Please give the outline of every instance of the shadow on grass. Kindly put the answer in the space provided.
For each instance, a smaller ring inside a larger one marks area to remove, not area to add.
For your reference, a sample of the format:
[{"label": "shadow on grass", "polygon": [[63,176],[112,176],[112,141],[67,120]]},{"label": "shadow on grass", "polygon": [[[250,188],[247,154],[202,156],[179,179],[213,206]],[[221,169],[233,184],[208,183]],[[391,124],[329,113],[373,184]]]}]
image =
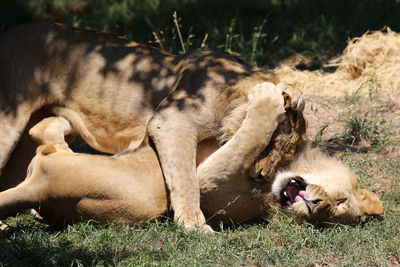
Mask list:
[{"label": "shadow on grass", "polygon": [[[130,256],[129,251],[119,248],[117,253],[112,247],[112,242],[108,242],[99,250],[89,248],[92,246],[74,244],[73,241],[60,238],[58,235],[64,234],[43,224],[35,223],[37,224],[24,224],[10,227],[5,230],[0,232],[0,266],[76,266],[78,265],[91,266],[99,264],[106,265],[112,265]],[[97,239],[92,242],[99,242]]]}]

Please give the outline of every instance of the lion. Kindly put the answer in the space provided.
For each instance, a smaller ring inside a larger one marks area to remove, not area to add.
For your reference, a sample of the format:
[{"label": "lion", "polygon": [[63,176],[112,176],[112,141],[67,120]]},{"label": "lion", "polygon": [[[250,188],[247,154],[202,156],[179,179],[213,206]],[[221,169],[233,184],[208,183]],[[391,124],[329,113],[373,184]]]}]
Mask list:
[{"label": "lion", "polygon": [[238,128],[245,115],[248,91],[256,84],[273,80],[273,76],[265,71],[248,65],[233,56],[206,51],[197,51],[177,56],[156,48],[134,42],[122,37],[69,27],[58,23],[39,22],[16,27],[4,32],[0,36],[0,179],[0,191],[14,186],[24,179],[26,169],[35,152],[35,146],[29,138],[28,129],[44,118],[50,116],[57,116],[82,122],[83,128],[74,128],[72,134],[79,134],[92,147],[100,151],[115,154],[127,150],[135,150],[147,133],[155,144],[167,186],[170,192],[171,203],[176,221],[188,228],[201,224],[206,228],[204,216],[200,209],[200,193],[196,175],[195,157],[197,144],[204,140],[216,139],[219,144],[226,142]]},{"label": "lion", "polygon": [[[274,209],[280,209],[299,221],[320,222],[320,221],[350,224],[358,223],[362,215],[378,215],[382,213],[382,204],[377,196],[370,191],[359,189],[356,176],[342,163],[331,157],[325,156],[318,150],[305,148],[285,167],[278,172],[273,180],[258,183],[249,175],[251,167],[265,148],[271,141],[274,132],[284,117],[285,109],[281,90],[271,83],[263,83],[255,86],[249,91],[245,117],[239,128],[227,142],[221,146],[214,142],[200,142],[197,147],[196,175],[201,193],[201,208],[208,221],[222,221],[228,223],[236,222],[240,223],[270,217]],[[94,155],[75,153],[70,150],[63,136],[75,127],[82,127],[81,121],[68,120],[62,117],[49,117],[41,121],[30,130],[31,137],[40,145],[35,156],[30,163],[26,180],[17,186],[0,193],[0,214],[30,208],[38,210],[39,214],[49,221],[55,223],[70,223],[91,219],[101,222],[117,221],[130,224],[147,221],[166,214],[169,204],[169,192],[165,183],[155,147],[150,138],[146,137],[137,148],[114,156]],[[301,112],[301,105],[296,108]]]}]

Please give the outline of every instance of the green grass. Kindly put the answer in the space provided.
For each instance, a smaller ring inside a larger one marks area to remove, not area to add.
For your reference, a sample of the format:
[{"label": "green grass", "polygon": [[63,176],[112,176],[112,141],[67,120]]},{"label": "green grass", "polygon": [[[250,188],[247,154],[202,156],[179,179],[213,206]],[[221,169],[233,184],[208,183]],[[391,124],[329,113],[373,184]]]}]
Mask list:
[{"label": "green grass", "polygon": [[372,146],[377,146],[382,143],[385,143],[386,137],[390,134],[385,127],[386,121],[382,119],[378,121],[372,121],[368,119],[366,114],[363,118],[356,116],[348,117],[343,120],[345,130],[344,131],[340,138],[346,142],[352,144],[360,142],[361,140],[365,140],[370,142]]},{"label": "green grass", "polygon": [[81,223],[59,231],[52,230],[44,224],[34,223],[30,217],[25,215],[6,221],[13,225],[0,234],[0,261],[2,266],[70,266],[117,265],[126,266],[151,265],[174,266],[213,265],[217,264],[222,266],[248,264],[283,266],[312,266],[317,263],[324,263],[343,266],[356,264],[360,266],[386,266],[388,256],[399,257],[400,242],[398,225],[400,214],[395,206],[400,199],[400,192],[398,190],[386,194],[384,199],[386,204],[384,216],[367,220],[357,227],[334,225],[328,228],[317,228],[308,224],[297,225],[282,214],[278,214],[268,223],[240,226],[234,229],[225,229],[214,235],[203,234],[199,232],[185,230],[168,221],[130,227],[117,224],[111,224],[107,226],[99,226],[92,223]]}]

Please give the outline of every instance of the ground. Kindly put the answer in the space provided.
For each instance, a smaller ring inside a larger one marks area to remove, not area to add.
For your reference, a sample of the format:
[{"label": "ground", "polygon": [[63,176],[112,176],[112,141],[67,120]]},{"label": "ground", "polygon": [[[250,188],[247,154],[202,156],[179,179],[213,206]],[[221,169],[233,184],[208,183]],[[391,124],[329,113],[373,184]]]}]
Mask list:
[{"label": "ground", "polygon": [[[388,176],[387,169],[381,170],[382,161],[387,161],[393,163],[394,170],[393,175],[399,169],[400,157],[399,143],[400,139],[400,91],[389,91],[375,92],[371,95],[364,91],[360,91],[356,94],[345,94],[340,97],[327,97],[326,95],[320,96],[318,92],[305,92],[305,97],[307,101],[307,105],[305,111],[305,115],[308,119],[308,137],[328,152],[349,161],[350,164],[355,164],[359,161],[357,171],[369,177],[369,185],[376,189],[378,194],[382,194],[386,191],[400,185],[400,180],[395,176]],[[346,138],[346,129],[348,133],[351,127],[356,128],[360,131],[365,131],[365,137],[353,142],[352,137]]]}]

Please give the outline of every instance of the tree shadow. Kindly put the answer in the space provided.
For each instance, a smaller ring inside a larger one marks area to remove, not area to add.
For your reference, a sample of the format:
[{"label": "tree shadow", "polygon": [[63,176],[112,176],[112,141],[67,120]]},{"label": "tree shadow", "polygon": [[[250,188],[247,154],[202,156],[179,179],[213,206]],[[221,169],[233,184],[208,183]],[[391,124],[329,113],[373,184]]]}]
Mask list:
[{"label": "tree shadow", "polygon": [[[85,246],[78,246],[70,240],[56,238],[60,232],[43,224],[30,224],[28,225],[19,225],[12,227],[8,227],[6,230],[0,231],[0,262],[2,266],[75,266],[79,265],[88,266],[93,266],[98,264],[107,265],[116,265],[114,264],[132,255],[127,249],[119,248],[117,253],[111,244],[106,244],[98,250],[91,250]],[[97,240],[93,240],[93,242],[102,242]]]}]

